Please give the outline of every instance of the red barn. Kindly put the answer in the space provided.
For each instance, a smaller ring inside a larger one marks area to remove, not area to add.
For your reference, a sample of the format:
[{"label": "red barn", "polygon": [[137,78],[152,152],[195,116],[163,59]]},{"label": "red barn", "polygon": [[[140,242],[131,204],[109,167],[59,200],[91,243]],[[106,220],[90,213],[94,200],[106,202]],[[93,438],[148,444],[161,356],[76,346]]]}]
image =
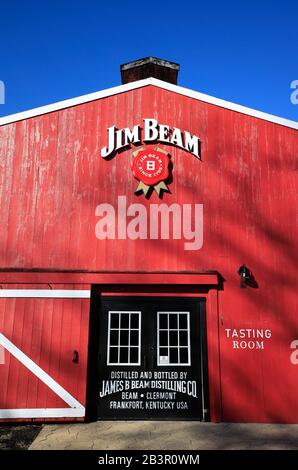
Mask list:
[{"label": "red barn", "polygon": [[176,86],[179,65],[152,57],[121,66],[122,85],[117,87],[0,119],[1,202],[0,303],[0,420],[160,419],[191,419],[216,421],[298,423],[298,322],[296,308],[297,251],[297,191],[294,171],[298,153],[297,123]]}]

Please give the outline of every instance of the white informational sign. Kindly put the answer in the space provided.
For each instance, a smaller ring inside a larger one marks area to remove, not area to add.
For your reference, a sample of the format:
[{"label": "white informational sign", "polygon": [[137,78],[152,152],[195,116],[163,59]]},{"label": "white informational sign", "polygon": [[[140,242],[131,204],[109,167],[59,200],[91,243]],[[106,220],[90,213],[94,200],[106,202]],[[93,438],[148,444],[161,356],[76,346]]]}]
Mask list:
[{"label": "white informational sign", "polygon": [[231,342],[233,349],[244,349],[251,350],[260,349],[264,350],[266,344],[271,340],[272,336],[272,332],[270,329],[256,328],[225,328],[226,337],[231,340]]},{"label": "white informational sign", "polygon": [[160,356],[160,359],[159,364],[162,365],[168,365],[169,363],[169,356]]}]

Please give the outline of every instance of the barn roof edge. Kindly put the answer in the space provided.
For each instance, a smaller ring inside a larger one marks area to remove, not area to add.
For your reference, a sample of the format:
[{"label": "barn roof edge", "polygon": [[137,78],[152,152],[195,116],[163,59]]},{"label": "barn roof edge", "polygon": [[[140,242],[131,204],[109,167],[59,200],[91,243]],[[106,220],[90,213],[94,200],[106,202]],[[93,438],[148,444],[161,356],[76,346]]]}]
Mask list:
[{"label": "barn roof edge", "polygon": [[188,97],[217,106],[222,108],[231,110],[239,113],[298,130],[298,122],[283,118],[230,102],[186,88],[168,83],[154,78],[149,78],[110,88],[73,98],[14,114],[2,117],[0,117],[0,126],[35,117],[82,104],[133,90],[151,85]]}]

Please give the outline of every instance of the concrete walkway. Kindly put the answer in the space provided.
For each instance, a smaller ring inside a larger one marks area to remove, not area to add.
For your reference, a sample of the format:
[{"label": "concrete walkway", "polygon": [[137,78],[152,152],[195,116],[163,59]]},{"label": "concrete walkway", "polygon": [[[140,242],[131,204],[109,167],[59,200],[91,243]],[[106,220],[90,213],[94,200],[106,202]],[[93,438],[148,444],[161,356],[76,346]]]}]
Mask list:
[{"label": "concrete walkway", "polygon": [[284,450],[289,449],[298,450],[298,425],[258,424],[232,424],[222,423],[218,424],[195,422],[120,421],[102,421],[86,424],[82,423],[78,424],[45,425],[35,440],[30,446],[30,450],[109,450],[230,450],[241,449]]}]

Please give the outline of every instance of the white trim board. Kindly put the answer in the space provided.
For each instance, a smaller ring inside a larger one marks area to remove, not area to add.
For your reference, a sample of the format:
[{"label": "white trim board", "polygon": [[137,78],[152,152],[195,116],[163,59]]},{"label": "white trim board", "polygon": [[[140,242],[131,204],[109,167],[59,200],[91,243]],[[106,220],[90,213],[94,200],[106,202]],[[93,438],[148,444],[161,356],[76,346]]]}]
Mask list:
[{"label": "white trim board", "polygon": [[147,78],[142,80],[114,87],[108,89],[74,98],[65,100],[51,104],[0,118],[0,126],[49,113],[85,103],[93,101],[111,96],[151,85],[185,96],[217,106],[274,123],[280,125],[298,130],[298,122],[276,116],[260,111],[227,101],[166,82],[153,78]]},{"label": "white trim board", "polygon": [[70,394],[60,385],[16,346],[5,336],[0,332],[0,345],[6,349],[20,362],[66,403],[68,404],[70,408],[46,409],[0,409],[0,419],[11,418],[21,418],[60,417],[85,417],[85,408]]},{"label": "white trim board", "polygon": [[0,410],[0,419],[4,419],[39,418],[70,418],[85,417],[85,409],[61,408],[53,409],[55,408],[47,409],[31,409],[6,409]]},{"label": "white trim board", "polygon": [[75,298],[90,299],[90,290],[64,290],[52,289],[54,290],[46,289],[0,289],[0,298]]}]

